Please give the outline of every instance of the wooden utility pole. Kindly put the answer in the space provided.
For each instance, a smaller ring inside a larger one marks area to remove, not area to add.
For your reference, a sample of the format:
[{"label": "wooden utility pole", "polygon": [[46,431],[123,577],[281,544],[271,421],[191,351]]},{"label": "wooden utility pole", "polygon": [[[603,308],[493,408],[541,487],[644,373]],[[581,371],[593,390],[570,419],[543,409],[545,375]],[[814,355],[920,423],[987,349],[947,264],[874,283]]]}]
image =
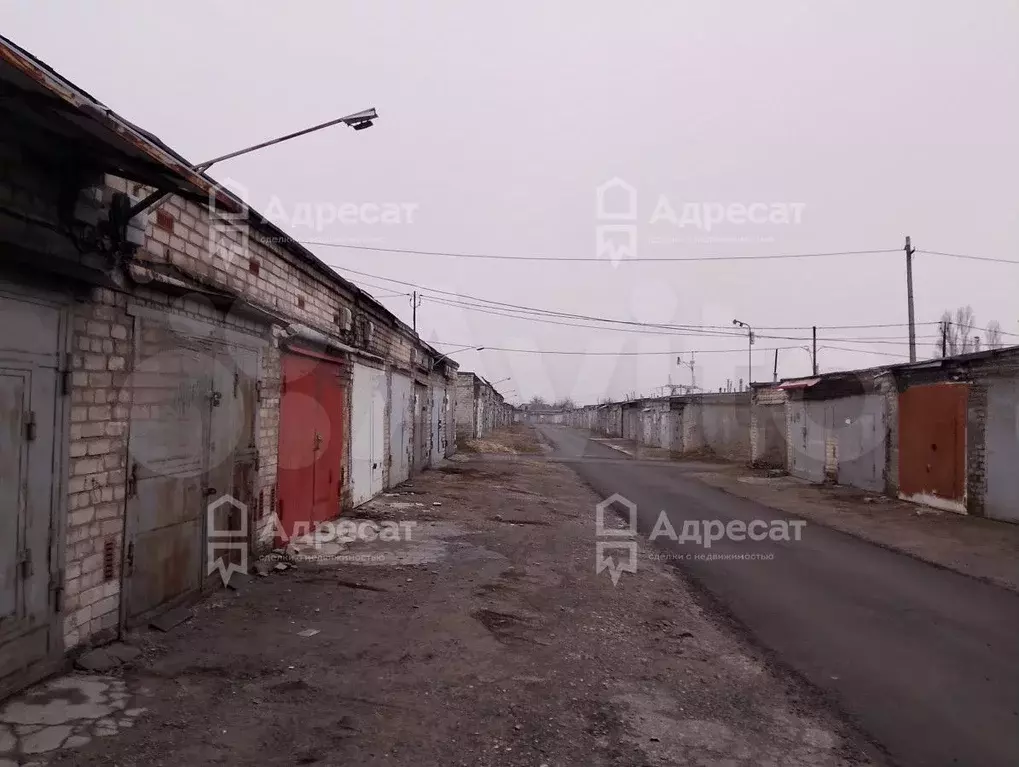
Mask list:
[{"label": "wooden utility pole", "polygon": [[813,325],[812,330],[813,343],[812,356],[812,370],[815,377],[818,375],[817,350],[817,327]]},{"label": "wooden utility pole", "polygon": [[417,314],[418,302],[417,295],[416,291],[412,291],[412,318],[413,316],[412,324],[413,330],[416,334],[417,330],[417,326],[416,322]]},{"label": "wooden utility pole", "polygon": [[914,250],[911,244],[911,238],[906,235],[905,242],[906,264],[908,307],[909,337],[909,354],[911,362],[916,362],[916,342],[913,287],[912,264],[912,258]]},{"label": "wooden utility pole", "polygon": [[948,321],[944,321],[941,323],[942,327],[942,341],[941,346],[942,358],[947,358],[947,344],[949,327],[950,323]]},{"label": "wooden utility pole", "polygon": [[775,350],[774,361],[773,378],[773,382],[778,382],[778,372],[777,374],[778,364],[779,350],[777,347]]}]

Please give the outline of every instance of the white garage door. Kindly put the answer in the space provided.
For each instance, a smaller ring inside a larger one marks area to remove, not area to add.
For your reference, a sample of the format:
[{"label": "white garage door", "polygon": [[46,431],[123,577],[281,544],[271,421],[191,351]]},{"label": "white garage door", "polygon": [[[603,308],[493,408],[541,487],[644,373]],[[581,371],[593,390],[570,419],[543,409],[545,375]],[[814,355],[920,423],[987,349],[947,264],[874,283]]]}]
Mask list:
[{"label": "white garage door", "polygon": [[386,376],[385,371],[355,363],[353,377],[351,428],[351,478],[353,505],[357,506],[380,494],[384,488]]}]

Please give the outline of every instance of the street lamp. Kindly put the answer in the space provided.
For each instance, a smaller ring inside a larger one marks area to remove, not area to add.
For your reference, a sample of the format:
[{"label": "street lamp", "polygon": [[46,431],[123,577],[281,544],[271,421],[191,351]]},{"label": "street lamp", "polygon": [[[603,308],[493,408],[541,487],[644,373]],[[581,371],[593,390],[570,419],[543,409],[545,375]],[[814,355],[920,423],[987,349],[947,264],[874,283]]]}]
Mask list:
[{"label": "street lamp", "polygon": [[[360,131],[372,126],[378,115],[374,107],[366,110],[332,120],[242,149],[219,156],[207,161],[190,166],[191,170],[203,173],[215,163],[245,154],[326,128],[342,123],[352,128],[356,131]],[[128,220],[149,208],[160,203],[169,194],[161,190],[157,190],[134,205],[128,212]]]},{"label": "street lamp", "polygon": [[434,370],[437,365],[444,359],[448,358],[453,354],[457,354],[464,351],[480,351],[484,350],[485,346],[472,347],[466,346],[459,349],[456,349],[442,355],[434,361],[429,369],[430,372]]},{"label": "street lamp", "polygon": [[375,108],[365,110],[332,120],[242,149],[225,154],[194,166],[193,170],[205,171],[215,163],[251,152],[342,123],[358,131],[371,127],[378,116]]},{"label": "street lamp", "polygon": [[748,389],[752,381],[752,348],[755,339],[753,329],[749,324],[736,319],[733,320],[733,325],[744,328],[748,331],[748,370],[747,381]]},{"label": "street lamp", "polygon": [[830,347],[818,346],[814,349],[809,346],[800,346],[800,348],[807,352],[812,361],[812,373],[816,376],[818,372],[816,352]]},{"label": "street lamp", "polygon": [[492,386],[511,380],[511,377],[508,377],[491,383]]}]

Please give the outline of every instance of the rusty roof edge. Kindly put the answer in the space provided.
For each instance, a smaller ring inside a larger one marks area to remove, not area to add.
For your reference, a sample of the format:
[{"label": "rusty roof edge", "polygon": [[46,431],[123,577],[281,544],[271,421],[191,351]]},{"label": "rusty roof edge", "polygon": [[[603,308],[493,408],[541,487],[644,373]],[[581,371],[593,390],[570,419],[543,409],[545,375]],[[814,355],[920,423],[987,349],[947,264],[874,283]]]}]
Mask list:
[{"label": "rusty roof edge", "polygon": [[97,99],[73,84],[39,59],[7,38],[0,35],[0,59],[19,71],[48,92],[78,110],[87,110],[87,114],[130,143],[150,158],[200,190],[209,181],[191,168],[187,160],[171,150],[156,137],[123,118]]},{"label": "rusty roof edge", "polygon": [[316,268],[331,280],[358,296],[367,299],[390,320],[395,327],[432,354],[439,356],[439,352],[369,293],[345,278],[304,246],[285,233],[206,173],[194,170],[190,162],[171,148],[155,135],[125,119],[90,94],[78,87],[47,64],[0,34],[0,59],[24,74],[47,91],[79,110],[87,109],[89,114],[126,140],[153,160],[177,175],[201,193],[217,200],[224,196],[237,206],[249,211],[249,224],[254,220],[260,228],[267,229],[271,235],[281,236],[284,248]]}]

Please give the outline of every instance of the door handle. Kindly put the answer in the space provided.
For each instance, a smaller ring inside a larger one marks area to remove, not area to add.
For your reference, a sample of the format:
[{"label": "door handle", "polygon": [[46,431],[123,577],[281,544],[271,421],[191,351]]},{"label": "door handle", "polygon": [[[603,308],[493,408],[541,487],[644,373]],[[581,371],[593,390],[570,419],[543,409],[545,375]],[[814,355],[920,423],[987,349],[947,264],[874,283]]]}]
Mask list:
[{"label": "door handle", "polygon": [[213,487],[208,487],[204,492],[205,497],[209,497],[217,494],[217,489]]}]

